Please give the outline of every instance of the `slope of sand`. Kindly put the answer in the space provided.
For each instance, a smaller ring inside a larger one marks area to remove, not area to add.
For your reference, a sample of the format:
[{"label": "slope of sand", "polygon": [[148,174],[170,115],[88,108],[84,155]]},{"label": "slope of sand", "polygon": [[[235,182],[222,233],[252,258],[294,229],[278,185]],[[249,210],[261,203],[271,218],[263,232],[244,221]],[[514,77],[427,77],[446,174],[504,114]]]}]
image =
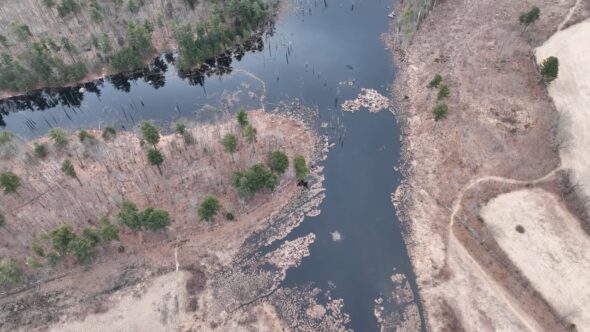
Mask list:
[{"label": "slope of sand", "polygon": [[[564,317],[583,330],[590,328],[590,285],[588,273],[590,269],[590,239],[582,229],[575,217],[562,207],[554,196],[542,190],[522,190],[500,195],[489,202],[482,210],[481,215],[500,246],[531,282],[534,288]],[[524,233],[517,232],[515,228],[518,224],[524,228]]]},{"label": "slope of sand", "polygon": [[102,313],[91,314],[81,321],[65,322],[52,327],[50,331],[98,331],[107,331],[169,331],[178,330],[181,319],[185,311],[187,292],[185,286],[188,274],[184,272],[175,272],[154,279],[150,285],[141,284],[136,287],[113,294],[110,299],[112,306]]},{"label": "slope of sand", "polygon": [[558,32],[540,47],[536,49],[537,62],[541,62],[550,56],[558,57],[560,64],[558,78],[548,86],[548,91],[561,115],[562,127],[568,134],[564,147],[560,152],[563,167],[574,169],[574,180],[580,183],[586,195],[590,194],[590,154],[587,148],[590,144],[590,19]]}]

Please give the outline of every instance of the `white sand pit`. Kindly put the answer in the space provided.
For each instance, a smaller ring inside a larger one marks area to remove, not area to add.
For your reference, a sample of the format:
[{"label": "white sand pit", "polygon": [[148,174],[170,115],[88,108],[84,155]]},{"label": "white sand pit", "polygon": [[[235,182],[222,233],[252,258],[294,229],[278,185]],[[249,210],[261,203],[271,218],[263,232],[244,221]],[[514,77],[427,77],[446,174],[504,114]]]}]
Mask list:
[{"label": "white sand pit", "polygon": [[561,149],[560,154],[563,167],[574,169],[574,180],[581,184],[585,194],[590,194],[590,152],[587,148],[590,144],[590,19],[556,33],[544,44],[536,50],[537,62],[541,63],[545,59],[551,56],[559,58],[559,69],[558,78],[549,85],[548,90],[560,114],[564,116],[566,122],[565,129],[569,138],[566,144],[566,149]]},{"label": "white sand pit", "polygon": [[501,248],[530,281],[532,285],[555,309],[567,321],[576,325],[579,331],[590,330],[590,238],[581,228],[575,217],[562,207],[554,196],[540,189],[517,191],[500,195],[488,203],[482,210],[481,215]]},{"label": "white sand pit", "polygon": [[58,323],[51,327],[49,331],[118,331],[172,331],[179,330],[180,322],[184,319],[187,293],[185,284],[189,274],[182,272],[173,272],[154,279],[149,284],[141,283],[135,287],[116,292],[111,296],[112,304],[105,312],[92,314],[79,321],[69,321]]}]

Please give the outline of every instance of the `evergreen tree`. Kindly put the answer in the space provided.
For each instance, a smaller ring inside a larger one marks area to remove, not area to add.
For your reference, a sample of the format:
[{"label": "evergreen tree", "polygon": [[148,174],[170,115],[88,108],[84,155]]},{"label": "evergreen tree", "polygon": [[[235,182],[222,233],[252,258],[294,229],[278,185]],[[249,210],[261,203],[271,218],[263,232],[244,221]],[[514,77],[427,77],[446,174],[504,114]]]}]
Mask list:
[{"label": "evergreen tree", "polygon": [[308,170],[305,159],[302,155],[296,155],[293,160],[294,170],[295,168],[296,178],[300,181],[305,181],[307,177],[308,173]]},{"label": "evergreen tree", "polygon": [[10,171],[8,171],[0,173],[0,186],[6,194],[12,193],[16,193],[18,188],[20,187],[20,178],[14,173]]},{"label": "evergreen tree", "polygon": [[218,212],[221,207],[220,203],[219,203],[218,199],[213,196],[209,195],[201,203],[198,208],[198,213],[201,220],[210,221]]}]

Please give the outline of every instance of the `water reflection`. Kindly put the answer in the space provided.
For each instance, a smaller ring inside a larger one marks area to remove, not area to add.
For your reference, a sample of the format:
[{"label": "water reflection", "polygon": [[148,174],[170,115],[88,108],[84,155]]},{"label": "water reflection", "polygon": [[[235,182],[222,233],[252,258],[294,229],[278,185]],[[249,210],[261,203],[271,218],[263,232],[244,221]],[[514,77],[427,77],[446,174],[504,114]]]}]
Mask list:
[{"label": "water reflection", "polygon": [[[232,61],[240,61],[246,52],[262,52],[264,48],[264,40],[260,34],[246,41],[232,50],[205,61],[205,63],[191,71],[177,71],[174,66],[175,54],[168,53],[156,58],[142,69],[132,72],[116,74],[92,82],[82,83],[76,86],[60,88],[49,88],[35,91],[30,94],[12,97],[0,101],[0,127],[6,127],[3,116],[8,116],[11,112],[24,111],[42,111],[62,106],[62,108],[79,108],[82,104],[86,92],[93,93],[100,99],[101,90],[105,88],[105,80],[111,86],[117,90],[127,93],[131,92],[132,84],[139,80],[143,80],[156,90],[166,86],[166,74],[171,67],[178,77],[188,82],[192,86],[204,86],[205,79],[214,76],[219,77],[233,73]],[[27,121],[26,125],[32,130],[36,125]],[[273,28],[264,34],[272,34]]]}]

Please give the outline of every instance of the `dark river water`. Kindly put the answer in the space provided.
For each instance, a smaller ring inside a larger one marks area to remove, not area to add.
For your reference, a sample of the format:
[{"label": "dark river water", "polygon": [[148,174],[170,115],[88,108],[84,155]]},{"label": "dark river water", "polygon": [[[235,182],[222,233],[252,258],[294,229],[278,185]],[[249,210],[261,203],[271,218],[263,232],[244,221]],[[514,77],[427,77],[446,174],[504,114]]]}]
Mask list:
[{"label": "dark river water", "polygon": [[[379,36],[388,29],[392,0],[320,1],[292,1],[292,8],[278,18],[273,31],[241,56],[225,59],[222,64],[227,67],[205,75],[193,74],[181,79],[173,67],[164,57],[143,74],[130,79],[120,76],[85,84],[85,92],[80,87],[47,91],[33,95],[14,98],[0,102],[0,125],[25,137],[43,136],[52,125],[66,128],[95,127],[111,124],[118,128],[131,129],[140,119],[151,119],[163,126],[179,119],[205,119],[225,111],[232,112],[239,106],[260,107],[259,97],[264,94],[265,109],[273,109],[282,102],[298,102],[318,109],[322,118],[331,123],[337,122],[343,127],[341,141],[330,151],[324,165],[326,197],[320,207],[321,215],[308,218],[285,239],[289,240],[314,232],[318,238],[310,248],[311,255],[305,258],[299,267],[289,270],[284,285],[294,286],[312,283],[321,289],[328,289],[329,283],[336,286],[332,291],[334,297],[344,299],[344,311],[351,316],[351,328],[357,331],[376,331],[378,327],[373,311],[375,298],[392,292],[391,274],[395,271],[406,275],[417,299],[415,280],[390,196],[400,182],[401,176],[394,168],[400,157],[400,130],[391,112],[369,113],[366,109],[355,113],[341,113],[338,106],[344,101],[355,98],[362,88],[372,88],[387,96],[395,75],[392,61]],[[343,240],[334,242],[331,235],[335,230],[341,234]],[[422,309],[418,303],[423,328]]]}]

